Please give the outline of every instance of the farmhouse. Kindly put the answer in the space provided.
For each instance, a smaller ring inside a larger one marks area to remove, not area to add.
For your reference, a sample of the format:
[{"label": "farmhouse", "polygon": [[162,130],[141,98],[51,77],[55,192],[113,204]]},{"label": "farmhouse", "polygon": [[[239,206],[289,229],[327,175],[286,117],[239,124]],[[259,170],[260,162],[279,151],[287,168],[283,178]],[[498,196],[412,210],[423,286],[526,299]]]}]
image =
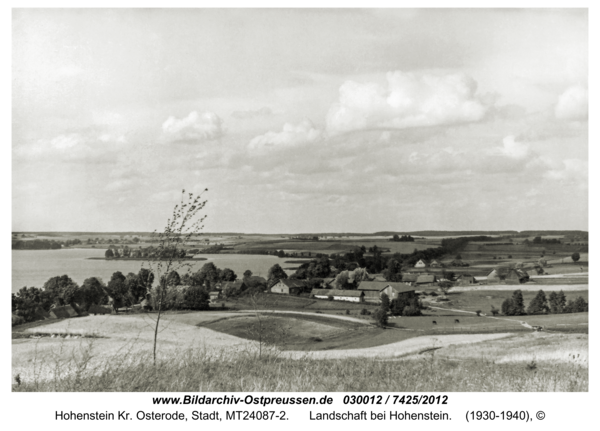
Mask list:
[{"label": "farmhouse", "polygon": [[475,284],[478,282],[477,281],[474,276],[473,276],[469,274],[461,274],[456,281],[456,285],[462,286]]},{"label": "farmhouse", "polygon": [[401,296],[412,297],[415,293],[415,289],[409,283],[399,282],[388,282],[364,281],[359,285],[358,290],[364,292],[364,302],[381,303],[381,294],[386,293],[391,300],[396,299]]},{"label": "farmhouse", "polygon": [[518,269],[511,269],[508,273],[505,280],[506,284],[520,284],[529,281],[529,275],[524,270]]},{"label": "farmhouse", "polygon": [[305,286],[303,282],[299,280],[281,279],[275,284],[271,288],[271,293],[288,294],[296,294],[301,292]]},{"label": "farmhouse", "polygon": [[425,262],[421,259],[413,266],[416,268],[425,268],[427,266]]},{"label": "farmhouse", "polygon": [[387,293],[390,300],[394,300],[402,297],[407,299],[415,296],[415,288],[408,284],[400,282],[395,283],[388,283],[387,287],[380,293]]},{"label": "farmhouse", "polygon": [[244,282],[240,280],[237,280],[233,281],[228,281],[222,282],[216,287],[222,291],[229,290],[229,289],[241,291],[244,284]]},{"label": "farmhouse", "polygon": [[380,292],[390,283],[386,281],[380,282],[382,281],[363,281],[358,285],[358,290],[365,291],[375,291]]},{"label": "farmhouse", "polygon": [[431,268],[432,267],[440,267],[442,266],[438,261],[434,260],[430,263]]},{"label": "farmhouse", "polygon": [[422,274],[420,275],[419,275],[415,283],[419,286],[430,286],[436,283],[437,281],[437,277],[433,274]]},{"label": "farmhouse", "polygon": [[490,284],[499,283],[501,280],[501,278],[497,270],[494,269],[488,274],[487,278],[488,284]]}]

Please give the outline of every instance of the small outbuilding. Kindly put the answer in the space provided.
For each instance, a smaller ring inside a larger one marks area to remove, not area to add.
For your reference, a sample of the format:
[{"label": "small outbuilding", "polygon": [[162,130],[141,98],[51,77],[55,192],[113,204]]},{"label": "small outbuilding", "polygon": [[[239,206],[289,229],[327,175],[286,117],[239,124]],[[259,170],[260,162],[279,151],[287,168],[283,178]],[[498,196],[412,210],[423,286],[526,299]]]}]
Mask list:
[{"label": "small outbuilding", "polygon": [[529,281],[529,277],[528,273],[521,269],[517,269],[516,268],[509,270],[509,271],[505,279],[505,283],[508,284],[521,284]]},{"label": "small outbuilding", "polygon": [[415,288],[409,284],[401,282],[390,282],[386,287],[381,293],[386,293],[391,301],[400,298],[410,299],[416,295]]},{"label": "small outbuilding", "polygon": [[287,294],[297,294],[301,292],[304,288],[305,284],[300,280],[286,279],[282,279],[272,286],[270,290],[272,293]]},{"label": "small outbuilding", "polygon": [[500,275],[497,270],[494,269],[488,274],[487,279],[488,284],[494,284],[499,283],[501,282],[501,278]]},{"label": "small outbuilding", "polygon": [[415,283],[419,286],[423,286],[432,285],[436,283],[437,281],[437,277],[433,274],[423,274],[419,275]]},{"label": "small outbuilding", "polygon": [[469,274],[462,274],[457,278],[456,283],[457,285],[461,286],[465,286],[475,284],[477,284],[477,281],[475,277]]},{"label": "small outbuilding", "polygon": [[333,296],[331,292],[335,292],[334,291],[333,289],[312,289],[310,293],[310,297],[312,298],[323,299],[328,299],[329,296]]}]

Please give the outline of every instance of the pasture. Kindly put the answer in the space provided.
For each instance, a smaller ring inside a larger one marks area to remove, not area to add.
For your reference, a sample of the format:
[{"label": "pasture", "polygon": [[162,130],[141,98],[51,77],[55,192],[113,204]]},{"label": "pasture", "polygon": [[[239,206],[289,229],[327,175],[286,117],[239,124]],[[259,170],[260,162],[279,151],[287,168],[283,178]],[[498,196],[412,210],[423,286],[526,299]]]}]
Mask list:
[{"label": "pasture", "polygon": [[[482,286],[482,290],[477,290],[459,291],[451,290],[447,296],[450,301],[444,305],[444,303],[430,304],[437,306],[474,312],[481,309],[483,313],[490,314],[491,306],[500,309],[502,302],[506,299],[511,297],[513,292],[518,289],[522,290],[525,307],[530,303],[540,289],[545,291],[547,298],[550,291],[543,290],[545,286],[535,286],[536,290],[523,290],[521,286],[504,286],[510,289],[504,290],[484,290],[486,286]],[[577,290],[575,291],[564,291],[567,300],[574,300],[581,295],[588,302],[588,290]]]}]

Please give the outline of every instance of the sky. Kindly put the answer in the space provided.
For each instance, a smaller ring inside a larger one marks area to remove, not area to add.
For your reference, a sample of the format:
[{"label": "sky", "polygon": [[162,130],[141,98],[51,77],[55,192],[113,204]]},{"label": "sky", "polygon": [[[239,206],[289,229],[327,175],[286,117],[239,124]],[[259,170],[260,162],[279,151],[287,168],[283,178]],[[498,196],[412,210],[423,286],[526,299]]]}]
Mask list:
[{"label": "sky", "polygon": [[163,228],[182,192],[205,193],[206,232],[287,233],[446,230],[588,229],[588,12],[581,9],[13,9],[12,20],[12,231],[150,231]]}]

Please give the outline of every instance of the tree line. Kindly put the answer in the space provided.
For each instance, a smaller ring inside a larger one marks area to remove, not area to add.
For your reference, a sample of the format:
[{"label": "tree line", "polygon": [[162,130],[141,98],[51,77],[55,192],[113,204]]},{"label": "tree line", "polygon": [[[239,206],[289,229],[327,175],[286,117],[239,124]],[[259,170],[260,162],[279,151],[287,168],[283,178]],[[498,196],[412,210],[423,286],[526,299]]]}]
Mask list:
[{"label": "tree line", "polygon": [[[539,290],[536,296],[530,301],[529,305],[525,308],[523,296],[521,290],[516,290],[511,297],[506,299],[502,304],[501,309],[502,314],[510,316],[544,314],[556,314],[569,313],[588,312],[589,305],[581,295],[574,300],[566,300],[566,296],[562,290],[558,292],[553,291],[546,297],[544,290]],[[493,306],[491,312],[497,311]]]},{"label": "tree line", "polygon": [[[24,287],[11,295],[12,311],[26,322],[38,319],[40,308],[46,312],[57,306],[72,305],[77,311],[86,312],[94,305],[108,305],[116,308],[129,307],[145,301],[152,309],[157,307],[157,298],[161,298],[160,292],[161,286],[166,290],[162,310],[175,309],[204,310],[209,308],[209,292],[225,281],[235,281],[238,277],[234,271],[228,268],[220,269],[210,262],[194,273],[187,273],[182,276],[175,270],[160,278],[162,282],[154,284],[155,276],[151,270],[143,268],[136,274],[131,272],[126,275],[119,271],[114,272],[107,284],[99,277],[89,277],[80,286],[67,275],[51,277],[41,288],[33,287]],[[246,270],[243,279],[245,288],[263,291],[266,286],[266,281],[260,277],[253,277],[251,270]],[[271,278],[282,277],[282,269],[277,265],[268,272]]]}]

